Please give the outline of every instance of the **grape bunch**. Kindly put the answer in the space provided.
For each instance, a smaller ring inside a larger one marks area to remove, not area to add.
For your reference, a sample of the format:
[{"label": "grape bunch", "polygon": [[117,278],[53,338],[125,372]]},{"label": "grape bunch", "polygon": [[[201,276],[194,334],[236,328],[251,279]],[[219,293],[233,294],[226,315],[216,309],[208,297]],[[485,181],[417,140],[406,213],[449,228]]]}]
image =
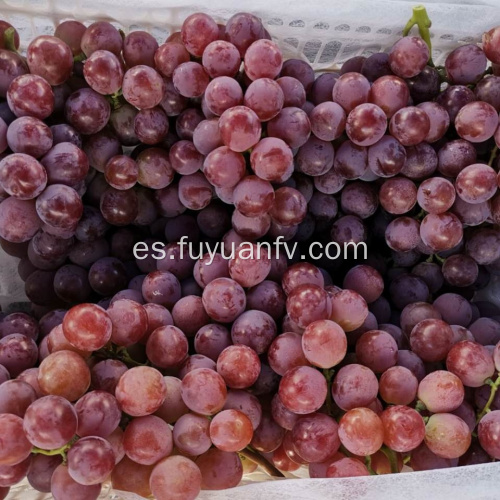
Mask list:
[{"label": "grape bunch", "polygon": [[[22,53],[17,30],[0,20],[0,243],[5,252],[19,258],[18,271],[31,304],[30,312],[0,312],[0,499],[25,476],[32,487],[57,499],[97,499],[105,482],[116,489],[162,500],[194,500],[201,490],[233,488],[258,468],[275,477],[306,467],[311,478],[353,477],[480,464],[500,459],[500,306],[476,298],[500,272],[500,127],[500,26],[484,34],[482,45],[462,45],[448,55],[444,67],[435,67],[426,38],[406,34],[386,52],[350,58],[337,70],[317,74],[305,60],[286,59],[260,20],[249,12],[236,14],[221,25],[204,13],[194,13],[161,45],[146,31],[125,34],[107,22],[63,21],[53,33],[35,37]],[[366,244],[370,252],[362,257],[350,249],[339,259],[309,253],[313,244]],[[297,251],[244,254],[281,238]],[[207,252],[207,245],[235,246],[234,255]],[[182,254],[183,240],[199,251]],[[161,259],[146,249],[164,248]]]}]

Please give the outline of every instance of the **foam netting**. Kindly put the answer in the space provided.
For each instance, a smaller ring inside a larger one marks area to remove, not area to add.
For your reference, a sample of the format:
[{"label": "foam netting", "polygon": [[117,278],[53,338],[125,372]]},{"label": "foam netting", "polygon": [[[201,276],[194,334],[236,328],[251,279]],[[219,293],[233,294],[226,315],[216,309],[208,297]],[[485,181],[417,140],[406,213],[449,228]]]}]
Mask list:
[{"label": "foam netting", "polygon": [[[66,19],[77,19],[88,24],[96,20],[107,20],[126,31],[147,30],[162,44],[170,33],[179,29],[184,19],[193,12],[200,11],[210,14],[219,22],[223,22],[236,12],[248,11],[260,17],[273,38],[282,48],[285,58],[303,58],[318,70],[331,68],[356,55],[366,55],[387,50],[399,38],[416,2],[411,0],[316,0],[309,2],[294,0],[212,0],[202,3],[173,0],[0,0],[0,18],[11,22],[21,34],[21,50],[37,35],[53,33],[55,25]],[[339,479],[307,479],[307,471],[302,469],[287,477],[299,477],[303,480],[272,479],[259,471],[246,476],[241,486],[230,490],[214,492],[202,491],[200,500],[327,500],[419,500],[423,498],[445,500],[498,500],[500,496],[500,463],[493,463],[451,469],[380,476]],[[449,2],[426,0],[425,5],[433,24],[431,29],[434,60],[441,65],[448,53],[461,44],[479,42],[483,32],[500,23],[500,0],[453,0]],[[17,303],[25,300],[24,285],[17,275],[17,260],[0,251],[0,304],[5,308],[18,308]],[[52,497],[34,491],[24,482],[11,488],[9,500],[45,500]],[[491,285],[481,292],[481,299],[500,303],[500,281],[494,276]],[[137,495],[112,490],[105,484],[100,498],[114,500],[141,500]]]}]

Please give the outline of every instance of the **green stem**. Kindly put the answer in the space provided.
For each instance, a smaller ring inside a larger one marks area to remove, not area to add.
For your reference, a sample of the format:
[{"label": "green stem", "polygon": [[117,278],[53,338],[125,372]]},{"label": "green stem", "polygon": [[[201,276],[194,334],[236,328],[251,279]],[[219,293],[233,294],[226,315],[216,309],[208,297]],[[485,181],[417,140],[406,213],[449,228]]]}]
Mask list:
[{"label": "green stem", "polygon": [[377,475],[377,473],[373,470],[372,465],[372,459],[370,455],[369,455],[365,457],[365,464],[371,476],[372,475]]},{"label": "green stem", "polygon": [[381,450],[388,459],[390,464],[391,469],[391,473],[398,473],[399,471],[397,462],[397,458],[395,452],[386,446],[382,446]]},{"label": "green stem", "polygon": [[495,381],[489,379],[484,383],[490,385],[491,389],[490,396],[486,404],[480,413],[478,414],[477,421],[478,422],[489,412],[491,411],[490,407],[494,400],[497,391],[500,385],[500,374]]},{"label": "green stem", "polygon": [[86,60],[86,56],[82,51],[80,54],[74,57],[74,62],[82,62]]},{"label": "green stem", "polygon": [[328,415],[333,416],[334,411],[332,393],[331,387],[335,370],[331,369],[324,369],[323,372],[327,382],[327,396],[326,403]]},{"label": "green stem", "polygon": [[53,450],[45,450],[37,447],[33,447],[31,452],[35,454],[40,454],[48,456],[52,456],[61,455],[64,464],[67,460],[67,453],[73,445],[79,438],[75,435],[67,444],[57,449]]},{"label": "green stem", "polygon": [[415,410],[420,413],[421,412],[426,410],[427,409],[425,405],[422,401],[418,400],[415,406]]},{"label": "green stem", "polygon": [[283,473],[280,471],[266,459],[261,455],[257,452],[248,447],[238,453],[239,454],[258,464],[267,474],[273,477],[285,477]]},{"label": "green stem", "polygon": [[491,167],[497,155],[498,151],[498,146],[496,146],[492,149],[491,154],[488,163],[489,166]]},{"label": "green stem", "polygon": [[124,347],[119,347],[116,352],[117,358],[126,364],[129,364],[135,366],[149,366],[149,362],[143,363],[141,363],[131,358],[126,348]]},{"label": "green stem", "polygon": [[406,455],[403,459],[403,464],[407,464],[409,463],[411,459],[411,455]]},{"label": "green stem", "polygon": [[421,5],[413,7],[413,12],[412,16],[408,22],[403,30],[403,36],[407,36],[412,28],[416,25],[418,27],[419,33],[421,37],[427,45],[429,49],[429,59],[428,63],[430,66],[434,66],[432,59],[432,49],[430,33],[430,28],[432,24],[430,19],[427,13],[425,6]]},{"label": "green stem", "polygon": [[11,27],[4,31],[4,43],[5,49],[9,50],[10,51],[17,52],[17,48],[15,43],[15,39],[16,31],[14,27]]}]

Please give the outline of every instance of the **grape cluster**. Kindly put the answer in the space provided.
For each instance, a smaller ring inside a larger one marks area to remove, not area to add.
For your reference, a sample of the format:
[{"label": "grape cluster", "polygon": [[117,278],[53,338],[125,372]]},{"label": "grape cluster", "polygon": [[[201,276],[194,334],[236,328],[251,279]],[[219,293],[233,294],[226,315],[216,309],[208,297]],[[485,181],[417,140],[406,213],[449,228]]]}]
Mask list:
[{"label": "grape cluster", "polygon": [[[312,478],[333,478],[400,472],[405,464],[417,471],[500,460],[500,307],[472,299],[500,270],[499,114],[500,108],[500,27],[485,33],[482,48],[472,43],[455,49],[440,69],[431,64],[429,48],[421,37],[404,36],[388,52],[348,59],[338,71],[317,75],[306,61],[286,59],[259,19],[248,13],[235,14],[223,26],[204,13],[195,13],[161,45],[146,31],[123,34],[108,22],[63,21],[52,35],[37,36],[21,55],[18,34],[10,24],[0,20],[0,242],[6,253],[16,256],[33,312],[0,313],[0,499],[23,477],[39,492],[51,492],[55,500],[96,499],[107,480],[117,489],[160,499],[193,500],[201,489],[232,488],[257,467],[278,476],[306,465]],[[314,242],[366,243],[370,251],[366,258],[304,260],[299,256]],[[181,237],[193,245],[223,243],[237,246],[236,255],[181,255]],[[242,250],[280,237],[299,248],[293,255],[271,252],[247,259]],[[164,258],[140,257],[132,252],[137,242],[166,244]]]}]

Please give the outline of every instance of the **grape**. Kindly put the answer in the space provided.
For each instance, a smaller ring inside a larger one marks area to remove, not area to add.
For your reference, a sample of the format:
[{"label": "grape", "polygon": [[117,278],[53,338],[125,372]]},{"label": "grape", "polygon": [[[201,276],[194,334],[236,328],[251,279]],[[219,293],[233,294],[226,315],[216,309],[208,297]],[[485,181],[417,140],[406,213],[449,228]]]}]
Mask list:
[{"label": "grape", "polygon": [[89,162],[85,153],[77,146],[69,142],[63,142],[55,144],[54,140],[54,146],[41,158],[40,162],[45,169],[49,184],[64,184],[73,187],[85,179],[89,171]]},{"label": "grape", "polygon": [[281,51],[275,43],[269,40],[261,39],[252,43],[247,49],[244,55],[244,60],[245,74],[253,81],[262,78],[267,78],[274,79],[280,72],[283,65],[283,61]]},{"label": "grape", "polygon": [[267,352],[269,365],[277,373],[282,376],[289,370],[298,366],[305,366],[310,364],[304,355],[301,343],[301,337],[297,333],[289,332],[285,332],[274,339]]},{"label": "grape", "polygon": [[256,176],[245,176],[236,186],[233,193],[235,207],[239,212],[248,217],[256,216],[266,214],[272,206],[275,196],[274,190],[271,184],[267,181],[263,180]]},{"label": "grape", "polygon": [[390,121],[390,132],[403,146],[415,146],[424,140],[430,132],[430,120],[425,111],[419,108],[410,106],[402,108],[393,115]]},{"label": "grape", "polygon": [[449,250],[459,244],[462,239],[463,234],[462,229],[462,225],[456,216],[448,212],[437,214],[429,214],[425,216],[420,225],[420,233],[423,243],[435,251]]},{"label": "grape", "polygon": [[243,288],[235,281],[229,278],[221,277],[213,280],[206,285],[202,295],[203,305],[208,315],[214,320],[219,322],[228,323],[233,321],[244,311],[246,304],[246,297]]},{"label": "grape", "polygon": [[154,53],[154,61],[156,69],[164,76],[168,78],[171,78],[175,69],[181,64],[189,61],[190,59],[189,53],[183,45],[179,43],[168,42],[160,46]]},{"label": "grape", "polygon": [[157,106],[162,101],[165,91],[165,84],[161,76],[151,67],[144,65],[137,65],[130,69],[124,74],[122,87],[124,99],[131,104],[140,109],[148,109]]},{"label": "grape", "polygon": [[54,94],[51,87],[45,79],[39,76],[29,74],[19,76],[12,81],[7,92],[7,101],[10,108],[17,117],[28,116],[32,116],[42,120],[48,117],[54,111]]},{"label": "grape", "polygon": [[123,57],[128,67],[144,64],[148,66],[155,67],[154,55],[158,48],[158,44],[154,37],[145,31],[135,31],[128,34],[123,41]]},{"label": "grape", "polygon": [[367,408],[354,408],[346,412],[340,420],[338,432],[340,441],[345,448],[356,455],[363,456],[371,455],[380,449],[383,443],[384,437],[384,428],[381,420],[376,413]]},{"label": "grape", "polygon": [[6,336],[0,339],[0,364],[9,371],[11,377],[17,377],[23,370],[34,367],[38,354],[38,350],[34,340],[22,334],[15,333]]},{"label": "grape", "polygon": [[433,453],[440,457],[449,459],[458,458],[466,452],[471,442],[471,433],[466,423],[458,417],[449,413],[433,414],[429,419],[426,425],[425,438],[425,443]]},{"label": "grape", "polygon": [[410,78],[419,74],[425,67],[430,56],[429,48],[421,38],[407,36],[402,38],[394,44],[389,53],[389,64],[392,71],[402,78]]},{"label": "grape", "polygon": [[388,247],[395,251],[402,252],[408,252],[416,248],[419,244],[421,240],[419,231],[420,227],[419,222],[409,217],[398,217],[392,220],[388,225],[385,232],[385,240]]},{"label": "grape", "polygon": [[246,345],[236,345],[227,347],[222,351],[217,360],[217,371],[224,379],[228,387],[235,389],[241,389],[252,386],[257,379],[260,372],[260,361],[255,351]]},{"label": "grape", "polygon": [[198,57],[202,56],[207,45],[219,38],[219,29],[215,21],[209,16],[203,13],[196,13],[187,17],[182,24],[181,33],[182,42],[183,42],[187,50],[193,55]]},{"label": "grape", "polygon": [[194,343],[196,352],[204,355],[216,361],[220,353],[231,344],[231,340],[230,335],[227,329],[221,325],[215,324],[208,324],[199,329],[195,337]]},{"label": "grape", "polygon": [[0,413],[6,413],[24,417],[25,412],[31,403],[37,399],[37,393],[31,385],[21,380],[7,380],[0,385]]},{"label": "grape", "polygon": [[491,105],[498,111],[500,107],[499,96],[499,90],[498,85],[500,81],[498,76],[488,76],[487,77],[481,78],[477,84],[474,90],[476,97],[479,101],[484,101]]},{"label": "grape", "polygon": [[438,370],[429,374],[420,382],[418,390],[418,397],[425,405],[428,410],[433,413],[443,413],[455,411],[462,403],[464,398],[464,388],[460,379],[452,373],[442,370]]},{"label": "grape", "polygon": [[295,413],[302,414],[311,413],[318,410],[322,406],[326,399],[327,393],[327,386],[326,381],[322,374],[313,368],[306,366],[300,366],[287,371],[281,380],[279,387],[279,396],[286,408]]},{"label": "grape", "polygon": [[475,143],[485,141],[493,136],[498,125],[498,114],[495,108],[487,103],[478,101],[469,103],[462,107],[456,116],[455,123],[456,129],[459,136],[464,139]]},{"label": "grape", "polygon": [[137,463],[143,465],[152,465],[171,454],[173,447],[173,443],[172,432],[167,423],[157,416],[149,415],[136,418],[128,424],[124,434],[123,444],[127,457]]},{"label": "grape", "polygon": [[302,347],[307,360],[317,367],[324,368],[331,368],[339,363],[344,358],[347,351],[347,340],[344,331],[335,322],[328,320],[323,320],[311,323],[306,328],[302,337]]},{"label": "grape", "polygon": [[276,81],[281,88],[283,92],[284,96],[284,106],[287,107],[291,106],[301,108],[305,104],[306,100],[306,95],[304,87],[300,81],[290,76],[283,76]]},{"label": "grape", "polygon": [[210,438],[214,445],[219,449],[226,452],[234,452],[242,450],[249,444],[252,439],[253,433],[253,428],[250,419],[243,413],[237,410],[231,409],[222,411],[215,416],[210,423]]},{"label": "grape", "polygon": [[[289,105],[284,100],[284,95],[283,91],[278,83],[268,78],[260,78],[250,84],[245,92],[244,101],[245,106],[253,110],[261,121],[269,121],[277,115],[285,105]],[[210,108],[207,94],[204,95],[207,100],[207,106],[216,114],[213,108]],[[242,103],[240,99],[237,103],[236,100],[234,105]],[[216,100],[221,103],[221,96]]]},{"label": "grape", "polygon": [[35,198],[44,190],[47,183],[47,174],[43,166],[34,158],[23,153],[16,153],[8,156],[0,161],[0,186],[9,194],[20,200],[26,200]]},{"label": "grape", "polygon": [[7,141],[11,150],[16,153],[24,153],[37,158],[41,157],[50,150],[53,144],[52,132],[49,127],[37,118],[28,116],[24,116],[13,121],[7,131]]},{"label": "grape", "polygon": [[252,447],[260,452],[269,453],[277,449],[282,443],[284,439],[285,431],[272,419],[270,414],[264,413],[261,421],[254,434],[251,444]]},{"label": "grape", "polygon": [[367,79],[362,75],[358,73],[349,72],[340,76],[333,88],[332,95],[333,101],[341,106],[348,113],[353,110],[357,106],[367,102],[369,97],[370,85]]},{"label": "grape", "polygon": [[332,395],[337,405],[345,411],[358,407],[367,406],[375,400],[378,392],[378,382],[374,373],[367,367],[357,364],[351,364],[341,368],[337,373],[334,379],[332,387]]},{"label": "grape", "polygon": [[459,295],[451,293],[446,293],[436,298],[433,304],[442,316],[443,320],[450,324],[466,326],[470,324],[472,317],[472,311],[471,306],[468,301]]},{"label": "grape", "polygon": [[[189,409],[197,413],[204,415],[212,415],[220,411],[224,406],[227,394],[226,386],[222,377],[213,370],[205,368],[198,368],[186,374],[182,381],[181,389],[182,399]],[[203,387],[203,391],[199,390]]]},{"label": "grape", "polygon": [[101,94],[115,94],[121,87],[124,73],[119,59],[111,52],[104,50],[95,50],[85,62],[84,67],[84,76],[86,81],[93,90]]},{"label": "grape", "polygon": [[447,111],[440,105],[434,102],[424,102],[417,105],[418,108],[424,110],[430,121],[430,128],[429,132],[425,138],[425,142],[433,143],[442,138],[448,129],[450,124],[450,119]]},{"label": "grape", "polygon": [[446,357],[452,346],[453,333],[448,324],[440,319],[425,319],[416,324],[412,330],[410,336],[410,344],[413,351],[425,361],[430,362],[438,361],[442,360]]},{"label": "grape", "polygon": [[68,123],[76,129],[79,133],[87,135],[95,134],[104,128],[108,122],[111,112],[110,103],[101,95],[89,88],[83,88],[71,94],[67,100],[65,106],[65,116]]},{"label": "grape", "polygon": [[367,163],[368,159],[367,149],[363,146],[359,146],[349,141],[345,141],[336,152],[334,163],[334,168],[335,172],[345,179],[351,180],[359,178],[366,172],[368,165]]},{"label": "grape", "polygon": [[387,127],[387,122],[386,117],[382,109],[373,104],[365,103],[357,106],[349,113],[346,124],[346,132],[350,140],[355,144],[359,146],[370,146],[376,143],[381,139],[385,132]]},{"label": "grape", "polygon": [[286,307],[291,319],[301,327],[304,328],[314,321],[328,319],[331,313],[333,320],[334,313],[326,292],[321,288],[316,285],[310,284],[304,284],[298,286],[292,290],[287,299]]},{"label": "grape", "polygon": [[499,421],[500,411],[496,410],[497,411],[491,411],[481,418],[478,427],[478,435],[481,446],[491,457],[496,458],[500,455],[500,451],[497,438],[499,426]]},{"label": "grape", "polygon": [[108,22],[102,21],[92,23],[86,30],[83,35],[81,41],[81,49],[88,58],[95,50],[107,50],[119,56],[123,46],[123,41],[121,36],[117,29]]},{"label": "grape", "polygon": [[92,304],[79,304],[68,311],[65,316],[63,322],[63,326],[64,336],[77,348],[83,351],[94,351],[104,347],[111,338],[112,324],[107,312],[99,306]]},{"label": "grape", "polygon": [[463,287],[470,286],[478,279],[479,269],[476,262],[469,256],[461,254],[457,254],[447,258],[443,265],[442,271],[446,282],[454,286]]},{"label": "grape", "polygon": [[438,167],[439,172],[448,177],[455,177],[466,167],[475,163],[477,154],[475,149],[471,143],[462,139],[458,139],[447,143],[439,150],[438,155],[439,162]]},{"label": "grape", "polygon": [[54,471],[51,478],[50,491],[54,498],[54,500],[63,500],[69,498],[83,498],[87,500],[97,500],[101,491],[101,484],[89,485],[83,485],[73,480],[69,473],[67,465],[60,464]]},{"label": "grape", "polygon": [[455,184],[458,196],[467,203],[475,204],[484,202],[493,197],[497,190],[496,179],[496,173],[492,168],[482,164],[474,164],[466,167],[458,174]]},{"label": "grape", "polygon": [[236,452],[225,452],[216,448],[212,448],[197,458],[196,463],[200,470],[202,475],[202,481],[201,485],[204,490],[220,490],[237,486],[241,480],[243,472],[243,468],[241,460],[239,456]]},{"label": "grape", "polygon": [[165,399],[161,406],[155,413],[155,415],[161,418],[168,423],[172,424],[176,421],[183,415],[189,412],[189,410],[183,401],[181,395],[181,380],[177,378],[169,376],[164,377],[164,382],[167,388],[167,394]]},{"label": "grape", "polygon": [[406,160],[406,150],[397,140],[390,136],[383,136],[379,141],[368,149],[368,166],[372,172],[381,177],[391,177],[399,173],[403,167]]},{"label": "grape", "polygon": [[[211,78],[214,78],[224,76],[234,77],[240,68],[241,62],[240,54],[237,47],[228,41],[220,40],[215,40],[207,45],[203,51],[202,60],[203,66]],[[226,27],[226,34],[227,32],[227,25]],[[175,49],[178,51],[181,49]]]},{"label": "grape", "polygon": [[154,189],[162,189],[171,184],[175,173],[169,160],[169,156],[167,152],[157,147],[153,147],[143,151],[137,156],[136,161],[139,169],[138,182],[143,186]]},{"label": "grape", "polygon": [[242,152],[254,146],[259,141],[261,133],[261,126],[257,116],[250,108],[243,106],[235,106],[225,111],[220,117],[219,126],[222,140],[227,147],[236,152]]},{"label": "grape", "polygon": [[324,476],[330,478],[346,478],[362,476],[366,476],[371,475],[365,465],[358,460],[353,458],[341,458],[330,463]]},{"label": "grape", "polygon": [[490,228],[484,228],[478,230],[470,235],[466,245],[466,253],[472,257],[479,265],[490,265],[500,257],[497,244],[497,241],[499,237],[497,230]]},{"label": "grape", "polygon": [[338,323],[347,333],[360,327],[368,316],[368,306],[362,296],[356,292],[351,290],[343,290],[331,297],[331,310],[330,319]]},{"label": "grape", "polygon": [[422,182],[418,189],[417,196],[417,200],[420,206],[427,212],[436,214],[446,212],[453,204],[455,200],[455,189],[452,183],[445,179],[438,177],[432,177]]},{"label": "grape", "polygon": [[310,121],[306,113],[301,109],[293,107],[286,107],[281,110],[276,117],[269,121],[267,125],[267,131],[269,136],[281,139],[292,148],[300,147],[306,143],[311,133],[311,126]]},{"label": "grape", "polygon": [[58,456],[49,456],[38,454],[32,456],[30,466],[27,472],[27,478],[29,483],[35,490],[46,493],[50,493],[50,487],[51,477],[54,471],[62,462],[62,457]]},{"label": "grape", "polygon": [[82,437],[87,436],[98,436],[106,438],[117,428],[121,418],[121,412],[114,396],[104,391],[93,391],[88,393],[77,402],[75,406],[78,416],[78,435]]},{"label": "grape", "polygon": [[343,108],[335,102],[326,101],[319,104],[311,111],[309,118],[311,125],[311,129],[315,136],[323,141],[331,141],[336,139],[341,136],[345,129],[346,125],[346,114]]},{"label": "grape", "polygon": [[463,384],[468,387],[480,387],[484,381],[493,375],[495,367],[491,355],[486,348],[476,342],[465,340],[455,344],[450,350],[446,359],[446,366],[449,371],[459,377]]},{"label": "grape", "polygon": [[403,366],[394,366],[385,371],[380,378],[380,395],[385,402],[398,405],[410,405],[414,400],[417,393],[418,381],[414,374],[407,368]]},{"label": "grape", "polygon": [[177,366],[184,361],[188,352],[188,344],[187,339],[183,332],[175,326],[168,325],[166,326],[161,326],[152,332],[147,342],[146,351],[148,358],[155,365],[162,368],[168,368]]},{"label": "grape", "polygon": [[203,416],[190,413],[181,416],[175,424],[173,431],[173,438],[176,448],[187,455],[196,456],[201,455],[209,450],[212,444],[209,433],[210,421]]},{"label": "grape", "polygon": [[128,491],[144,497],[150,496],[151,492],[149,484],[150,475],[153,469],[153,466],[145,466],[132,461],[128,457],[124,457],[115,467],[112,472],[111,481],[113,488],[120,491]]},{"label": "grape", "polygon": [[73,68],[73,55],[69,46],[63,41],[57,37],[46,35],[42,35],[32,40],[27,49],[27,63],[32,74],[38,75],[45,79],[50,85],[54,86],[62,84],[69,78]]},{"label": "grape", "polygon": [[356,357],[358,362],[368,367],[376,373],[381,373],[397,363],[397,352],[398,350],[396,342],[390,334],[380,330],[371,330],[363,334],[358,340],[356,344]]},{"label": "grape", "polygon": [[109,359],[98,362],[91,370],[91,384],[94,390],[105,391],[114,395],[117,384],[120,378],[127,370],[127,368],[125,364],[117,360]]},{"label": "grape", "polygon": [[423,441],[426,433],[424,421],[419,413],[415,410],[406,406],[389,406],[380,416],[384,430],[384,444],[396,452],[408,452],[418,447]]},{"label": "grape", "polygon": [[[375,80],[370,89],[369,97],[369,101],[379,107],[385,114],[388,119],[391,119],[395,113],[407,105],[409,98],[409,90],[405,81],[398,77],[393,75],[387,75]],[[379,121],[381,126],[381,117],[376,121]]]},{"label": "grape", "polygon": [[18,54],[8,50],[0,49],[0,97],[6,97],[8,89],[13,80],[17,77],[28,73],[28,68],[24,59]]},{"label": "grape", "polygon": [[151,414],[158,410],[163,403],[167,395],[167,386],[160,372],[153,368],[145,366],[138,366],[130,369],[121,376],[117,385],[115,395],[118,402],[122,410],[128,414],[135,417],[143,416]]},{"label": "grape", "polygon": [[198,97],[202,95],[207,88],[209,81],[209,77],[202,66],[198,63],[194,62],[185,62],[176,67],[173,73],[172,80],[175,88],[179,94],[185,97]]},{"label": "grape", "polygon": [[203,171],[208,181],[213,185],[220,188],[231,188],[237,185],[244,176],[246,168],[245,160],[242,154],[234,151],[226,146],[221,146],[210,152],[205,158],[203,165]]}]

